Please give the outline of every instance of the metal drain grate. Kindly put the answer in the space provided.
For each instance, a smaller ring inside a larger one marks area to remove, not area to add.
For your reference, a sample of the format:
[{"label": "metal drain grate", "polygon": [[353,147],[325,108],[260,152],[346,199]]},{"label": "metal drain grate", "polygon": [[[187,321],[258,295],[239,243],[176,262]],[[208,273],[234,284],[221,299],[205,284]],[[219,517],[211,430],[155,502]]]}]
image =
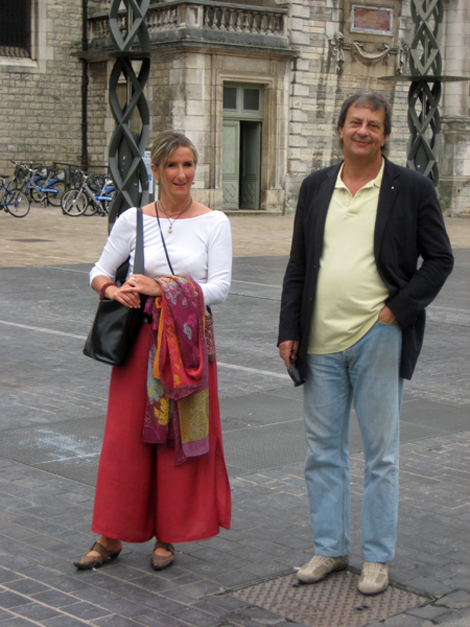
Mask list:
[{"label": "metal drain grate", "polygon": [[313,585],[297,585],[297,580],[295,575],[273,579],[231,592],[233,596],[278,614],[290,620],[302,623],[311,627],[362,627],[395,615],[404,611],[428,603],[429,599],[391,586],[382,594],[368,598],[357,591],[358,576],[346,571],[341,573],[334,573],[323,581]]}]

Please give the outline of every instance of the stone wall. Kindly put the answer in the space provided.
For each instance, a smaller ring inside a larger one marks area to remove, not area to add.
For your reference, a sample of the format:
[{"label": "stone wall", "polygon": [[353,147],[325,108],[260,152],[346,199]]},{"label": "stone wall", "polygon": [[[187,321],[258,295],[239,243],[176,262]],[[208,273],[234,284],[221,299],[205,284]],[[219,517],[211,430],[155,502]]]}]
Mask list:
[{"label": "stone wall", "polygon": [[87,138],[89,163],[92,169],[100,171],[108,161],[108,146],[111,133],[114,128],[114,122],[111,115],[109,107],[108,86],[109,77],[108,74],[108,63],[104,61],[97,63],[89,63],[88,68],[88,75],[89,79],[88,88],[88,99],[87,103],[88,115],[88,129]]},{"label": "stone wall", "polygon": [[0,100],[2,104],[2,114],[0,118],[0,173],[12,173],[13,167],[9,160],[42,163],[57,161],[80,163],[81,151],[81,88],[82,62],[71,53],[76,45],[81,42],[81,0],[41,0],[33,17],[33,59],[19,59],[8,57],[0,57]]},{"label": "stone wall", "polygon": [[[201,152],[194,194],[212,206],[222,208],[222,91],[224,81],[263,85],[265,101],[262,146],[262,179],[261,208],[270,211],[294,211],[301,182],[312,170],[329,165],[342,157],[334,124],[342,101],[356,89],[369,88],[385,93],[393,105],[393,131],[389,142],[391,159],[406,165],[406,150],[409,134],[407,120],[407,99],[409,83],[395,79],[403,69],[404,57],[400,41],[409,41],[412,28],[409,0],[290,0],[287,26],[281,35],[288,43],[285,54],[280,48],[269,50],[235,48],[236,32],[224,32],[212,25],[213,37],[206,47],[188,49],[155,42],[146,94],[150,110],[150,139],[161,130],[172,127],[187,133]],[[81,47],[81,0],[41,0],[36,7],[33,59],[0,58],[0,92],[3,110],[0,120],[0,172],[12,172],[10,160],[36,162],[60,161],[80,164],[82,147],[81,111],[82,61],[75,54]],[[441,112],[445,121],[442,171],[447,185],[443,194],[444,206],[450,211],[458,203],[458,211],[468,205],[468,179],[470,158],[468,152],[468,83],[446,86]],[[106,164],[109,141],[115,125],[108,103],[108,84],[113,62],[99,51],[88,62],[88,155],[90,165],[98,169]],[[448,57],[446,72],[468,73],[470,55],[461,55],[460,50],[469,48],[468,28],[470,16],[466,0],[448,0],[446,7],[448,20],[443,52]],[[393,10],[393,27],[389,34],[353,32],[351,18],[352,3]],[[109,0],[89,0],[89,15],[109,9]],[[275,6],[271,0],[259,1],[259,5]],[[466,141],[455,129],[458,123]],[[458,189],[452,182],[457,177]]]},{"label": "stone wall", "polygon": [[[398,66],[398,51],[400,37],[404,37],[409,20],[409,7],[407,2],[387,2],[375,1],[374,5],[394,8],[394,34],[390,36],[363,34],[350,35],[350,4],[348,0],[310,0],[306,2],[292,0],[290,9],[291,43],[301,54],[293,64],[292,81],[290,89],[290,109],[289,154],[286,187],[286,211],[294,211],[301,180],[313,170],[330,165],[341,158],[336,127],[336,117],[342,102],[357,89],[371,89],[379,91],[388,97],[393,106],[393,131],[389,142],[391,158],[402,165],[406,165],[406,144],[409,133],[406,118],[408,85],[391,80],[382,80],[382,76],[393,78]],[[394,51],[385,59],[373,64],[366,65],[356,56],[356,61],[348,48],[355,39],[363,43],[365,53],[374,54],[377,48],[386,44]],[[340,33],[342,46],[334,47]]]}]

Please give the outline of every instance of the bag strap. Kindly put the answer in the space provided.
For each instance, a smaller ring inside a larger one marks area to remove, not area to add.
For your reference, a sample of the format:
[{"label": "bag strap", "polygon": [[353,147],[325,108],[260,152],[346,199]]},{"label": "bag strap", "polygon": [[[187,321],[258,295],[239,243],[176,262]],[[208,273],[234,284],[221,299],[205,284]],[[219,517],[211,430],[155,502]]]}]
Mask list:
[{"label": "bag strap", "polygon": [[[175,276],[175,274],[170,260],[165,241],[163,234],[158,211],[157,203],[155,201],[155,209],[158,223],[160,231],[162,241],[165,253],[170,270],[173,276]],[[213,314],[209,305],[206,305],[206,308],[209,315]]]},{"label": "bag strap", "polygon": [[155,201],[155,209],[158,223],[160,231],[162,242],[169,267],[172,275],[175,276],[175,274],[170,260],[165,241],[163,234],[158,211],[157,203]]},{"label": "bag strap", "polygon": [[144,262],[143,239],[143,213],[141,207],[137,207],[136,234],[136,244],[135,253],[133,273],[137,274],[144,274]]}]

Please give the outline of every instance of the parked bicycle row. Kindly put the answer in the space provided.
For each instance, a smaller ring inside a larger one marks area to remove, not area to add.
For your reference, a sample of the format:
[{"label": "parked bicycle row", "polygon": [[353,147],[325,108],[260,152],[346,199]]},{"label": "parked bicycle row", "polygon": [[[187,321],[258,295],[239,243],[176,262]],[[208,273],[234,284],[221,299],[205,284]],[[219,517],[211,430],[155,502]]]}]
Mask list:
[{"label": "parked bicycle row", "polygon": [[113,198],[113,194],[115,190],[112,179],[108,176],[98,175],[82,171],[79,184],[75,187],[67,191],[62,198],[61,206],[64,212],[68,215],[73,217],[82,215],[89,216],[96,214],[106,216],[109,212],[109,206]]},{"label": "parked bicycle row", "polygon": [[97,214],[105,216],[109,211],[109,206],[113,197],[114,187],[112,180],[109,176],[68,166],[64,168],[57,165],[49,166],[35,166],[12,161],[15,166],[14,176],[0,175],[2,182],[0,189],[0,210],[3,209],[16,217],[25,217],[30,210],[31,202],[58,207],[62,208],[63,213],[72,217],[83,215],[89,216]]}]

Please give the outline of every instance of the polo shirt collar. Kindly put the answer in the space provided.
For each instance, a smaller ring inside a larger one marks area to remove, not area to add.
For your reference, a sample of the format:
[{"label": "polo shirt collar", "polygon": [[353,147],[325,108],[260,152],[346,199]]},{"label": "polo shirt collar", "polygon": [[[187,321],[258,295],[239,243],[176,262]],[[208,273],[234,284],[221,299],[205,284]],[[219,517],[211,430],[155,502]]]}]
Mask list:
[{"label": "polo shirt collar", "polygon": [[[370,181],[365,185],[364,185],[362,189],[374,186],[380,188],[382,181],[384,170],[385,164],[385,160],[382,156],[382,164],[378,174],[377,174],[376,178]],[[344,166],[344,162],[343,162],[338,173],[336,181],[335,188],[342,189],[347,189],[346,185],[342,182],[342,173]]]}]

